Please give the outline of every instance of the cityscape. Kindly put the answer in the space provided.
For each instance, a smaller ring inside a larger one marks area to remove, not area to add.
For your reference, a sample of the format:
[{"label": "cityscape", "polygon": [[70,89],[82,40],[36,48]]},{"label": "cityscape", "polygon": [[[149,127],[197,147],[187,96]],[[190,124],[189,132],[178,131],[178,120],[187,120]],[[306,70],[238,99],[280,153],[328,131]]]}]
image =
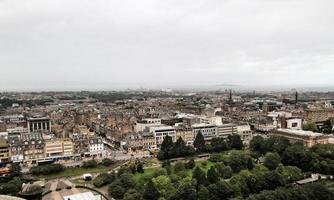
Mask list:
[{"label": "cityscape", "polygon": [[33,0],[0,0],[0,200],[231,200],[334,200],[334,31],[334,1],[285,0],[209,0],[123,1]]}]

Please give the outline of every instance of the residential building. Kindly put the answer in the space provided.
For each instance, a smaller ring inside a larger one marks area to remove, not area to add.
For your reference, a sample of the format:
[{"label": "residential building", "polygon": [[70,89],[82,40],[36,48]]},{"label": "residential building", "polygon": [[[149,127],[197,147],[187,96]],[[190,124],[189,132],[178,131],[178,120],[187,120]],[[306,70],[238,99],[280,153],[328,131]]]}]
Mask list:
[{"label": "residential building", "polygon": [[244,145],[247,146],[248,146],[252,138],[252,131],[250,125],[247,123],[243,123],[245,124],[239,124],[237,127],[237,134],[240,135],[241,139],[242,140]]},{"label": "residential building", "polygon": [[44,146],[45,144],[41,132],[32,132],[28,133],[22,133],[21,136],[21,147],[23,148],[24,160],[24,161],[32,164],[37,163],[38,160],[44,158]]},{"label": "residential building", "polygon": [[15,163],[16,162],[22,162],[24,159],[24,155],[23,148],[21,144],[21,141],[20,136],[16,135],[14,136],[9,136],[8,140],[9,146],[9,150],[11,161]]},{"label": "residential building", "polygon": [[193,144],[194,139],[194,135],[191,128],[188,128],[184,126],[177,126],[175,127],[176,133],[176,137],[177,139],[181,137],[185,143],[189,145],[192,144]]},{"label": "residential building", "polygon": [[93,138],[89,139],[89,152],[92,156],[93,153],[93,155],[98,154],[102,154],[104,150],[104,144],[102,140],[102,138]]},{"label": "residential building", "polygon": [[145,132],[143,133],[135,133],[129,136],[127,141],[128,147],[128,148],[137,149],[155,149],[156,147],[156,141],[153,135],[153,133]]},{"label": "residential building", "polygon": [[0,164],[3,164],[9,162],[10,158],[9,160],[9,148],[8,144],[7,139],[0,139]]}]

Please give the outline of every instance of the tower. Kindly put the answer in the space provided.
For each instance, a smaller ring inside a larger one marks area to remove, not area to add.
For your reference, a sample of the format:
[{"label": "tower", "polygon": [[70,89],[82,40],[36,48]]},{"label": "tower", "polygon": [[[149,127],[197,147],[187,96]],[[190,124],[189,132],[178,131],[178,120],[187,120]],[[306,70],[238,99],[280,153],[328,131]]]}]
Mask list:
[{"label": "tower", "polygon": [[233,104],[232,91],[230,88],[229,93],[229,104]]},{"label": "tower", "polygon": [[296,90],[295,97],[295,105],[297,105],[298,101],[298,92]]}]

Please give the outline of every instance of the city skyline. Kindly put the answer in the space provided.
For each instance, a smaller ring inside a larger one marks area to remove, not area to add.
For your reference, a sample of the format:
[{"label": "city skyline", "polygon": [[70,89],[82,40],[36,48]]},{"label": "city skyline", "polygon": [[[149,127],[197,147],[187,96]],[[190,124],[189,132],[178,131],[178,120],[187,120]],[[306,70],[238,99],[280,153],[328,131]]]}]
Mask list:
[{"label": "city skyline", "polygon": [[147,0],[138,2],[126,1],[43,1],[39,0],[22,2],[3,0],[0,4],[0,62],[1,76],[0,83],[2,90],[99,90],[151,88],[189,88],[193,87],[206,88],[222,84],[239,85],[243,87],[281,87],[285,88],[334,86],[334,82],[332,78],[334,58],[333,38],[334,23],[332,23],[334,2],[329,0],[313,1],[278,1],[274,0],[266,1],[261,0],[251,1],[167,1],[159,2]]}]

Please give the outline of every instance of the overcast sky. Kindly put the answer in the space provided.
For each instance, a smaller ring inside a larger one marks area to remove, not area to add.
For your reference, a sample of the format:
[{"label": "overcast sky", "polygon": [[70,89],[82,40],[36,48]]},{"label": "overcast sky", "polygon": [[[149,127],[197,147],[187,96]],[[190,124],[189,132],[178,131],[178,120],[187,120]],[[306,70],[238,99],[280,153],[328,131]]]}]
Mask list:
[{"label": "overcast sky", "polygon": [[287,85],[293,87],[297,85],[334,85],[334,0],[172,0],[54,0],[0,0],[0,90],[17,89],[110,89],[126,87],[136,88],[141,87],[157,87],[228,84],[233,84],[250,86]]}]

